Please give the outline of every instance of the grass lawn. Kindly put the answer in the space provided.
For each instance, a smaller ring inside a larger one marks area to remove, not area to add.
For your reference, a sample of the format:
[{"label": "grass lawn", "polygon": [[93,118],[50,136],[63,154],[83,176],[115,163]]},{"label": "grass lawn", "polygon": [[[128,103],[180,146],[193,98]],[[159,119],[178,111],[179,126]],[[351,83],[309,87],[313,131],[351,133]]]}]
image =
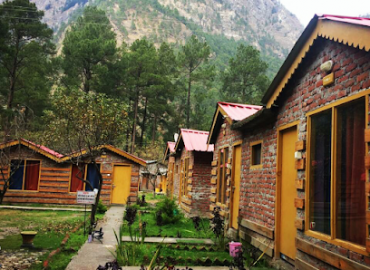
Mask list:
[{"label": "grass lawn", "polygon": [[[203,219],[202,222],[206,230],[197,231],[194,227],[192,220],[186,218],[182,218],[181,220],[174,224],[170,224],[159,226],[156,223],[155,215],[154,211],[149,213],[143,214],[141,216],[141,221],[147,223],[146,228],[146,236],[151,237],[171,237],[190,238],[209,238],[213,237],[213,233],[210,230],[210,223],[208,219]],[[139,218],[137,214],[136,220],[132,226],[133,230],[138,230],[139,226]],[[128,226],[124,226],[123,231],[124,236],[129,234]]]},{"label": "grass lawn", "polygon": [[[84,217],[84,212],[60,211],[30,211],[7,209],[0,209],[0,226],[3,232],[0,232],[5,238],[0,240],[0,245],[3,250],[19,250],[22,243],[22,238],[19,232],[25,230],[33,230],[39,232],[35,238],[34,243],[35,248],[49,251],[44,256],[38,259],[44,261],[47,257],[49,252],[59,247],[61,242],[68,232],[70,237],[62,252],[53,257],[52,261],[49,263],[50,269],[65,269],[71,258],[78,250],[82,244],[86,241],[87,236],[83,236],[83,225],[79,230],[74,233],[70,233],[75,227],[83,223]],[[41,264],[31,266],[31,269],[43,269]],[[96,215],[100,220],[104,215]],[[86,219],[88,222],[88,213]]]}]

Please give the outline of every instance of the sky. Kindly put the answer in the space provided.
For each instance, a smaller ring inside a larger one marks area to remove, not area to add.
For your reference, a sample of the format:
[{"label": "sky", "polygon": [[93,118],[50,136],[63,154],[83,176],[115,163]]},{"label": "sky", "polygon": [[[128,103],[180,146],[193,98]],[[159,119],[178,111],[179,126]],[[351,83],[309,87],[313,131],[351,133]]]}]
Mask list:
[{"label": "sky", "polygon": [[314,15],[315,13],[322,14],[338,15],[353,16],[357,17],[366,14],[370,14],[370,0],[279,0],[290,12],[294,13],[304,26],[308,26],[307,25]]}]

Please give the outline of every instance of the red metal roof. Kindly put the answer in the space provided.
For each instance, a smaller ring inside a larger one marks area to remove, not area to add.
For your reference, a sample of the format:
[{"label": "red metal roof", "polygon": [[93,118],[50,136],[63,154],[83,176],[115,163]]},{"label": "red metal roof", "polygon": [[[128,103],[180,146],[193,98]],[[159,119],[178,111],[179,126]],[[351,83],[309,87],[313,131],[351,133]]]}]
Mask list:
[{"label": "red metal roof", "polygon": [[48,153],[49,154],[58,158],[60,158],[64,157],[64,155],[57,152],[45,146],[36,144],[36,143],[30,141],[22,138],[21,140],[22,140],[27,143],[36,147]]},{"label": "red metal roof", "polygon": [[254,114],[262,108],[262,106],[244,104],[232,103],[222,102],[218,102],[218,104],[226,113],[231,120],[235,121],[239,121],[244,119]]},{"label": "red metal roof", "polygon": [[167,146],[170,151],[170,153],[174,153],[175,152],[175,148],[176,144],[175,142],[169,142],[168,140],[167,145]]},{"label": "red metal roof", "polygon": [[320,18],[318,19],[324,19],[342,22],[353,24],[366,26],[370,27],[370,19],[368,18],[356,17],[342,16],[334,15],[322,14],[318,14],[316,15]]},{"label": "red metal roof", "polygon": [[196,130],[186,129],[181,129],[181,135],[180,139],[182,139],[184,143],[186,151],[196,151],[209,152],[213,152],[214,150],[214,145],[210,144],[207,150],[207,140],[209,132]]}]

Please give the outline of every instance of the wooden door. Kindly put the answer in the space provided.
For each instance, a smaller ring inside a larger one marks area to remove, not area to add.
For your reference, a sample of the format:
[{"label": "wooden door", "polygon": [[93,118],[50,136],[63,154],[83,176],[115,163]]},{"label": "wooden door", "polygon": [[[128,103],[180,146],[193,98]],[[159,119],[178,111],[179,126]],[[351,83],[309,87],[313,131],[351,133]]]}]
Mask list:
[{"label": "wooden door", "polygon": [[116,165],[115,167],[114,165],[113,180],[112,203],[115,204],[125,204],[127,203],[130,192],[131,180],[131,166],[127,165],[126,166],[122,165]]},{"label": "wooden door", "polygon": [[232,182],[233,183],[232,188],[232,200],[231,219],[231,228],[238,229],[239,204],[240,198],[240,187],[241,165],[241,145],[238,145],[233,148],[233,160],[232,173],[233,177]]},{"label": "wooden door", "polygon": [[280,238],[280,253],[282,258],[288,257],[293,260],[295,259],[296,251],[295,243],[296,231],[295,225],[296,213],[294,202],[296,195],[295,181],[297,174],[295,167],[295,159],[294,155],[295,151],[295,143],[297,140],[297,129],[295,125],[294,127],[281,131],[279,153],[280,151],[280,173],[281,177],[280,182],[280,222],[279,226]]}]

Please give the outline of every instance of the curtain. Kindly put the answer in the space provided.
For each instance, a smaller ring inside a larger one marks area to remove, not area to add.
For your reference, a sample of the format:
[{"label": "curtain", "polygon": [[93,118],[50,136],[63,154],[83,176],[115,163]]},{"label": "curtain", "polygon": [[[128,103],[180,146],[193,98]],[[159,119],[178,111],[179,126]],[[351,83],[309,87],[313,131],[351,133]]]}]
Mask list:
[{"label": "curtain", "polygon": [[72,167],[72,171],[70,188],[70,192],[73,192],[82,191],[83,189],[84,182],[81,180],[79,179],[84,179],[85,169],[85,165],[79,166],[73,164]]},{"label": "curtain", "polygon": [[342,149],[346,151],[342,155],[342,164],[341,177],[342,181],[341,190],[341,197],[342,211],[341,215],[338,215],[340,219],[338,223],[341,225],[342,233],[342,239],[365,246],[366,237],[365,224],[365,206],[366,202],[365,193],[365,175],[364,160],[365,153],[364,140],[365,118],[364,112],[365,110],[363,101],[359,105],[346,108],[343,121],[345,125],[344,129],[345,135],[342,141]]},{"label": "curtain", "polygon": [[23,185],[24,167],[24,161],[14,160],[12,160],[11,163],[11,171],[12,177],[11,184],[9,188],[12,189],[21,190],[23,189]]},{"label": "curtain", "polygon": [[[93,189],[98,188],[99,188],[99,177],[98,172],[97,172],[95,167],[94,164],[88,164],[87,171],[87,175],[86,180],[88,180],[93,187]],[[88,191],[92,191],[88,184],[86,184],[86,186],[85,190]],[[100,171],[100,164],[97,164],[99,168]]]},{"label": "curtain", "polygon": [[40,169],[40,161],[28,161],[27,160],[26,165],[25,185],[24,188],[26,190],[38,190],[39,175]]}]

